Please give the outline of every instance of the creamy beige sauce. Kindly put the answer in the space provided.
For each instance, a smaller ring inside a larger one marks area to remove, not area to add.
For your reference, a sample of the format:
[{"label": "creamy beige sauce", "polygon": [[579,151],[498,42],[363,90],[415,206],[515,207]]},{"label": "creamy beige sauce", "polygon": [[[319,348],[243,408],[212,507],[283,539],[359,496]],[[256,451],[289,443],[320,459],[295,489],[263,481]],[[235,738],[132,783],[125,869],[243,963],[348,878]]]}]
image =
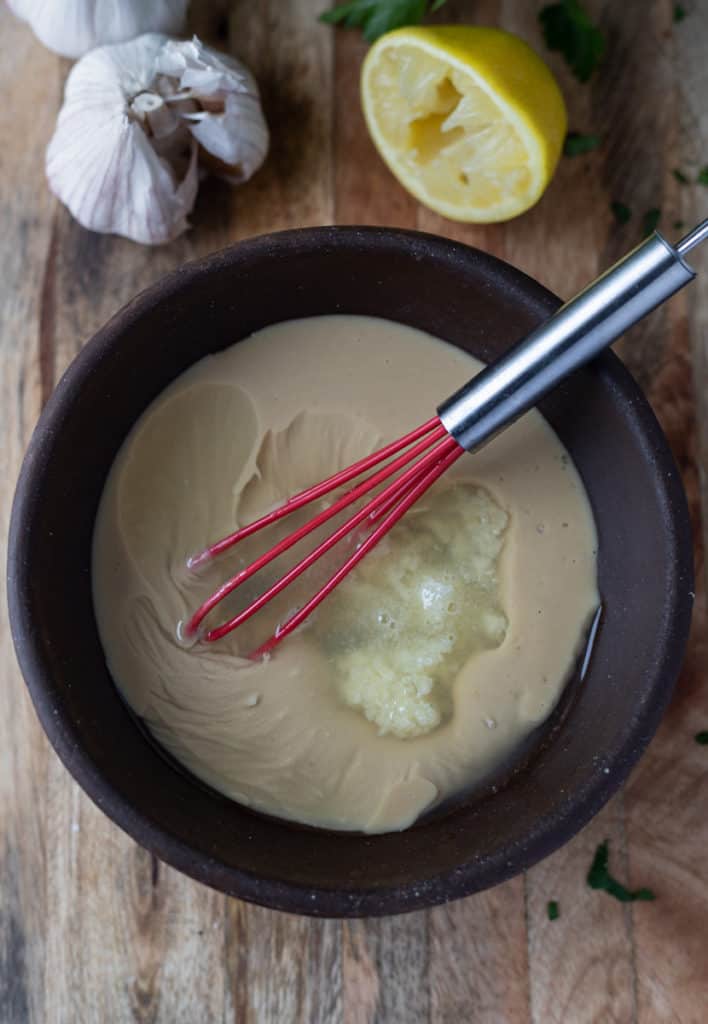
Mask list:
[{"label": "creamy beige sauce", "polygon": [[459,350],[412,328],[373,318],[334,315],[273,325],[183,373],[145,412],[125,442],[108,477],[95,527],[93,561],[94,599],[100,634],[111,673],[122,693],[162,745],[197,776],[234,799],[267,813],[314,825],[378,832],[404,828],[447,798],[489,776],[551,712],[580,652],[590,617],[597,606],[595,529],[584,489],[561,443],[539,414],[533,411],[475,456],[464,455],[437,488],[486,494],[502,515],[504,543],[494,554],[494,604],[504,625],[491,645],[476,645],[449,681],[449,710],[424,733],[406,738],[384,732],[344,699],[326,643],[327,601],[313,623],[285,640],[270,660],[256,663],[244,658],[335,563],[329,562],[295,594],[286,593],[234,635],[213,644],[181,645],[176,629],[214,587],[273,541],[273,534],[253,538],[197,575],[186,570],[187,557],[297,491],[427,420],[439,402],[481,367]]}]

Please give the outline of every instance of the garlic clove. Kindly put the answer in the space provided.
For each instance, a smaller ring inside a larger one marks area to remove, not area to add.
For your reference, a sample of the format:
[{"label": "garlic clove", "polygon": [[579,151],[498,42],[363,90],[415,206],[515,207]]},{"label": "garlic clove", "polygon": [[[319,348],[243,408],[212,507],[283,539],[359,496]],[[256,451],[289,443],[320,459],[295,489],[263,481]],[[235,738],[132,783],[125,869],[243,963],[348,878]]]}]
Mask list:
[{"label": "garlic clove", "polygon": [[47,154],[46,169],[50,187],[83,226],[96,231],[119,234],[140,242],[154,245],[169,241],[186,229],[198,186],[197,147],[180,123],[181,133],[172,133],[173,150],[156,151],[142,122],[148,121],[150,102],[137,103],[137,112],[130,108],[142,94],[148,94],[154,75],[154,59],[165,37],[150,33],[128,43],[95,49],[73,67],[67,81],[64,103]]},{"label": "garlic clove", "polygon": [[100,45],[128,40],[147,32],[179,33],[183,28],[189,0],[60,0],[8,0],[10,8],[17,16],[28,23],[36,35],[46,47],[64,56],[75,58]]},{"label": "garlic clove", "polygon": [[201,113],[184,115],[189,122],[191,133],[204,149],[224,165],[223,171],[232,183],[239,183],[249,179],[261,165],[267,152],[269,139],[267,126],[260,112],[260,105],[256,96],[231,94],[224,99],[224,113]]},{"label": "garlic clove", "polygon": [[193,99],[203,109],[182,114],[191,132],[205,151],[215,159],[206,161],[213,170],[233,183],[240,183],[250,178],[264,161],[269,145],[269,131],[262,111],[257,83],[248,69],[239,61],[203,45],[195,36],[190,42],[168,41],[157,57],[156,65],[158,72],[176,82],[176,97]]},{"label": "garlic clove", "polygon": [[161,139],[169,137],[180,127],[179,111],[168,105],[160,94],[152,91],[145,91],[138,94],[130,103],[130,110],[133,115],[142,125],[144,129],[156,139]]}]

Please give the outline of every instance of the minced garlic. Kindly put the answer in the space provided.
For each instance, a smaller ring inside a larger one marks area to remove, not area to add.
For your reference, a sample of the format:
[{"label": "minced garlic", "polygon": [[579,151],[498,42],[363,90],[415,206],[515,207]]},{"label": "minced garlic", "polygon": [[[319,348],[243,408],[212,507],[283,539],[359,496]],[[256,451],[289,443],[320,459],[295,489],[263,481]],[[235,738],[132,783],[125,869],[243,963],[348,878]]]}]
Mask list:
[{"label": "minced garlic", "polygon": [[369,554],[324,607],[315,627],[319,639],[331,659],[339,695],[346,704],[359,710],[384,733],[404,738],[422,735],[437,727],[451,713],[451,686],[455,676],[472,653],[498,646],[504,638],[508,623],[499,603],[497,566],[509,517],[486,490],[468,483],[438,488],[391,531],[380,547]]}]

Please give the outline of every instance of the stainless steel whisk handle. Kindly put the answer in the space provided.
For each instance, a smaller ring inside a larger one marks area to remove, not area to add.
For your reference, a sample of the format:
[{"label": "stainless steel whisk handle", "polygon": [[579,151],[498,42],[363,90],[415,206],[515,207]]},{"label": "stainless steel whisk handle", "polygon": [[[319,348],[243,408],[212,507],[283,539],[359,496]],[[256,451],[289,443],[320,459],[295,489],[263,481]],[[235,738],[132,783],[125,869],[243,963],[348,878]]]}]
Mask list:
[{"label": "stainless steel whisk handle", "polygon": [[708,237],[707,219],[674,247],[658,233],[653,234],[496,361],[487,367],[438,407],[437,412],[444,426],[460,445],[469,451],[477,449],[532,407],[567,376],[604,350],[634,324],[694,278],[696,272],[684,261],[685,254]]}]

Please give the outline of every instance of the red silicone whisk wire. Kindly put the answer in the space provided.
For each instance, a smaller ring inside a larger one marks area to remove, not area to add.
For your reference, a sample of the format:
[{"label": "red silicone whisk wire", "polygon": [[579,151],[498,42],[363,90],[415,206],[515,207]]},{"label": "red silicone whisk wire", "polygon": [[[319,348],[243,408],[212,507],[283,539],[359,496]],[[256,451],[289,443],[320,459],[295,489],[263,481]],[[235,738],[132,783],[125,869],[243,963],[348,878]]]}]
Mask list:
[{"label": "red silicone whisk wire", "polygon": [[270,652],[302,623],[317,607],[342,581],[368,552],[374,548],[405,513],[454,462],[463,454],[464,450],[450,437],[454,449],[448,447],[447,454],[421,477],[413,488],[407,488],[407,493],[379,525],[313,597],[300,609],[278,628],[274,634],[251,654],[251,658],[256,659]]},{"label": "red silicone whisk wire", "polygon": [[[350,518],[240,613],[221,625],[210,630],[205,634],[204,639],[209,642],[220,639],[241,625],[268,603],[371,514],[372,508],[400,487],[406,492],[408,488],[406,482],[401,483],[403,474],[370,502]],[[442,456],[449,452],[449,442],[456,444],[449,438],[440,442],[425,458],[427,466],[435,466]]]},{"label": "red silicone whisk wire", "polygon": [[338,488],[388,459],[388,463],[345,492],[328,508],[323,510],[228,580],[203,602],[187,623],[185,634],[195,636],[204,620],[222,600],[280,555],[349,506],[397,473],[378,493],[238,614],[204,633],[201,639],[208,642],[219,640],[247,621],[346,536],[363,523],[373,528],[356,549],[305,605],[288,618],[250,657],[257,658],[271,651],[300,625],[352,570],[371,549],[376,546],[403,515],[461,455],[464,451],[447,432],[438,417],[433,417],[415,430],[321,482],[299,493],[274,510],[209,546],[187,563],[193,569],[260,530]]},{"label": "red silicone whisk wire", "polygon": [[188,560],[188,567],[194,568],[227,550],[232,546],[313,501],[324,496],[387,459],[426,435],[430,435],[429,442],[442,437],[447,433],[436,415],[419,427],[393,442],[318,483],[293,496],[277,508],[209,546]]},{"label": "red silicone whisk wire", "polygon": [[[447,441],[451,440],[441,425],[440,431],[433,429],[407,451],[351,489],[335,502],[285,538],[223,584],[199,607],[187,624],[185,631],[188,636],[194,636],[205,618],[220,602],[264,567],[299,541],[388,478],[431,447],[440,438],[444,434]],[[237,539],[242,539],[267,525],[267,515],[239,531]],[[305,501],[301,501],[299,507],[332,490],[335,484],[323,492],[316,486],[297,496],[295,501],[305,494],[318,491]],[[369,466],[374,465],[381,461],[380,451],[364,460]],[[218,544],[225,544],[220,550],[225,550],[236,542],[236,533]],[[200,554],[196,560],[190,560],[189,564],[192,568],[204,561]],[[424,459],[408,472],[419,472],[424,463]],[[392,492],[386,487],[374,502]],[[211,630],[206,634],[205,639],[211,640],[219,638],[212,635],[215,631]],[[354,524],[349,520],[343,525],[350,530]],[[409,479],[406,472],[398,480]],[[343,471],[349,480],[353,477],[347,471]],[[269,516],[281,511],[286,506],[282,506]],[[322,486],[331,482],[335,477],[330,477]],[[412,433],[420,437],[420,430]],[[226,632],[237,627],[232,625]],[[369,511],[376,506],[370,505]],[[238,624],[246,620],[242,618]],[[271,518],[269,522],[276,521]]]}]

